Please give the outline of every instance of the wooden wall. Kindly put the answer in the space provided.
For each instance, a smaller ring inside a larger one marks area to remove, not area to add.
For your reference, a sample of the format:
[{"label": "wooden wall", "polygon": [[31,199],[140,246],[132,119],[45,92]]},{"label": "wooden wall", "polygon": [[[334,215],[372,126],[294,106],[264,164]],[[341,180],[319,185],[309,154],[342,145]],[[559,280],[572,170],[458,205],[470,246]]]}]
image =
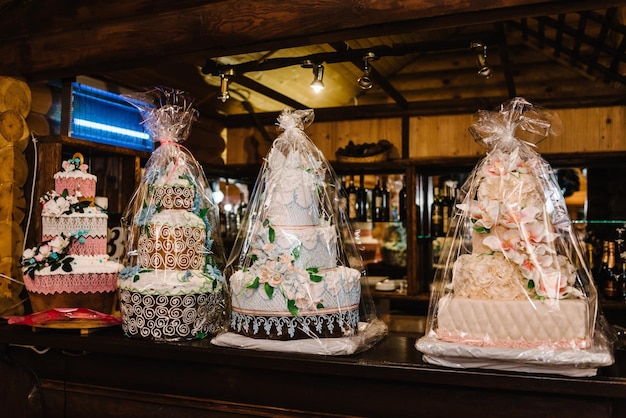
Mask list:
[{"label": "wooden wall", "polygon": [[[562,133],[558,136],[550,137],[538,146],[538,151],[543,154],[605,152],[626,151],[626,106],[574,109],[561,109],[555,110],[562,123]],[[473,114],[460,115],[417,117],[411,117],[409,123],[409,158],[414,159],[446,157],[469,157],[480,156],[484,154],[483,148],[474,142],[467,129],[473,123]],[[306,131],[309,136],[323,152],[330,161],[335,160],[335,150],[344,146],[351,140],[356,143],[375,142],[383,138],[390,141],[396,146],[399,157],[402,147],[402,120],[398,118],[373,120],[360,120],[328,123],[315,121]],[[250,157],[250,140],[253,136],[259,144],[256,151],[260,157],[264,156],[269,146],[255,129],[249,128],[228,129],[227,150],[227,164],[236,164],[254,162]],[[278,134],[275,127],[266,127],[272,138]]]}]

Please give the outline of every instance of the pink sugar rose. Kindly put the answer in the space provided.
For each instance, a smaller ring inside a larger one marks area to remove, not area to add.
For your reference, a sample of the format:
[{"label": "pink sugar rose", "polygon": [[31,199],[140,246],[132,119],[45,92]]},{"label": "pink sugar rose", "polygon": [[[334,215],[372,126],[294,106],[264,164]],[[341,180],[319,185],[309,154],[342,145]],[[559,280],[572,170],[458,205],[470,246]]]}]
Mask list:
[{"label": "pink sugar rose", "polygon": [[81,164],[79,167],[80,171],[84,173],[86,173],[88,168],[88,165],[86,164]]},{"label": "pink sugar rose", "polygon": [[43,245],[39,248],[39,252],[42,256],[47,257],[52,251],[52,247],[51,249],[50,245],[45,244],[47,245]]}]

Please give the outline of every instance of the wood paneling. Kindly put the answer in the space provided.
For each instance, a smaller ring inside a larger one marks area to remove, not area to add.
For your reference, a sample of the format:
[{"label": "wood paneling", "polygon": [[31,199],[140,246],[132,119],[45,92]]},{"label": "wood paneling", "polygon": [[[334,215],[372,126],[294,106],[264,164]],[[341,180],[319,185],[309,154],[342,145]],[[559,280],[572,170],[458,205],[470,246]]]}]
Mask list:
[{"label": "wood paneling", "polygon": [[[626,106],[574,109],[557,109],[553,111],[561,119],[561,135],[551,137],[540,143],[537,149],[542,155],[586,153],[606,153],[626,151]],[[481,157],[485,152],[484,148],[475,142],[467,130],[473,122],[473,114],[460,115],[412,117],[409,124],[409,159],[454,158]],[[384,119],[313,123],[306,131],[310,138],[322,151],[330,161],[335,161],[335,150],[344,146],[351,140],[356,143],[375,142],[383,138],[392,142],[399,152],[402,148],[401,118],[396,118]],[[248,163],[246,153],[242,145],[249,136],[255,134],[251,128],[230,128],[228,132],[228,164]],[[258,150],[266,152],[267,143]],[[273,126],[266,128],[275,135]]]}]

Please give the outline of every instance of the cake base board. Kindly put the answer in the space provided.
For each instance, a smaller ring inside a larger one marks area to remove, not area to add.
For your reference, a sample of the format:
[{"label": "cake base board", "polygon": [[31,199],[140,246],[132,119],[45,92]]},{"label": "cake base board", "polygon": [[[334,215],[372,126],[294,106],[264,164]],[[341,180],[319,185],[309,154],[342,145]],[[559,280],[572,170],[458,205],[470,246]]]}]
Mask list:
[{"label": "cake base board", "polygon": [[101,329],[120,325],[118,324],[113,324],[109,321],[103,320],[63,320],[59,321],[54,321],[43,324],[32,325],[32,332],[38,332],[44,329],[67,330],[79,330],[81,336],[85,336]]},{"label": "cake base board", "polygon": [[364,351],[372,347],[385,337],[388,330],[386,324],[381,320],[375,319],[370,322],[359,322],[358,331],[355,335],[338,338],[311,338],[286,341],[262,339],[248,337],[232,332],[226,332],[219,334],[211,340],[211,344],[222,347],[289,353],[301,353],[321,355],[349,355]]},{"label": "cake base board", "polygon": [[587,349],[555,349],[551,350],[543,348],[521,349],[493,347],[483,347],[443,341],[431,336],[424,336],[416,341],[415,348],[423,354],[423,360],[428,363],[447,367],[464,369],[479,368],[531,373],[554,374],[576,377],[596,376],[598,367],[604,367],[613,364],[614,358],[610,347],[603,342],[607,339],[596,331],[596,338],[591,348]]}]

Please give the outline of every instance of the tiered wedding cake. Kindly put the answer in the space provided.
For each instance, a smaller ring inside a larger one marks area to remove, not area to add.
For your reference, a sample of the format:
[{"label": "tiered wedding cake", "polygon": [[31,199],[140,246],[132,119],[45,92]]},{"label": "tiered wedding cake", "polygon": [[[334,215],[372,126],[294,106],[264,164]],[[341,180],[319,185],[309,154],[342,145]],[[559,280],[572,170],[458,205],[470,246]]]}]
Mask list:
[{"label": "tiered wedding cake", "polygon": [[519,157],[519,147],[509,153],[496,149],[489,155],[481,166],[474,181],[478,184],[476,197],[458,206],[467,216],[472,225],[471,237],[472,253],[460,255],[454,262],[450,292],[439,300],[436,333],[441,340],[488,346],[515,347],[530,347],[548,344],[563,347],[588,347],[592,337],[589,307],[582,292],[576,288],[576,269],[565,254],[560,254],[554,243],[556,236],[551,213],[555,208],[544,209],[547,201],[535,160],[525,160]]},{"label": "tiered wedding cake", "polygon": [[25,283],[34,313],[52,308],[71,307],[89,308],[104,313],[112,313],[117,285],[118,272],[122,269],[121,264],[109,260],[107,253],[107,214],[100,208],[92,205],[94,200],[97,177],[87,172],[88,166],[84,164],[82,155],[76,154],[70,159],[63,162],[63,171],[54,174],[55,189],[42,197],[42,243],[24,252],[22,259]]},{"label": "tiered wedding cake", "polygon": [[325,212],[329,202],[323,202],[327,185],[325,169],[314,157],[277,140],[267,157],[265,175],[260,176],[261,185],[256,188],[261,195],[256,218],[251,217],[249,221],[245,259],[230,278],[232,301],[231,331],[254,338],[280,340],[322,337],[341,337],[353,334],[358,326],[361,289],[359,270],[340,265],[337,231],[332,214]]},{"label": "tiered wedding cake", "polygon": [[126,266],[120,277],[119,283],[123,330],[127,335],[160,340],[174,340],[198,338],[217,331],[223,307],[222,274],[215,264],[211,256],[212,247],[211,224],[208,220],[208,209],[200,209],[195,182],[188,177],[189,169],[182,155],[178,161],[172,161],[164,168],[151,167],[151,175],[144,179],[141,209],[135,215],[134,224],[138,232],[136,246],[137,264]]}]

